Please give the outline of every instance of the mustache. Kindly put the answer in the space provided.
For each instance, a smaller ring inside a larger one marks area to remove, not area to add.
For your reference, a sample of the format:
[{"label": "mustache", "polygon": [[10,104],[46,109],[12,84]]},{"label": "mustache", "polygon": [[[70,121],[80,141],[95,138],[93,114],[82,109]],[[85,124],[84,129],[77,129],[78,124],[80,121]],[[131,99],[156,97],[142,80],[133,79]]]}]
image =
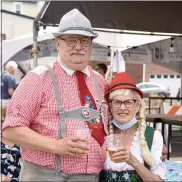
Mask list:
[{"label": "mustache", "polygon": [[127,114],[129,113],[123,112],[117,112],[117,114]]},{"label": "mustache", "polygon": [[74,51],[76,50],[73,51],[69,54],[73,55],[72,54],[85,55],[85,52],[83,51]]},{"label": "mustache", "polygon": [[128,114],[128,112],[124,110],[119,110],[118,109],[117,114]]}]

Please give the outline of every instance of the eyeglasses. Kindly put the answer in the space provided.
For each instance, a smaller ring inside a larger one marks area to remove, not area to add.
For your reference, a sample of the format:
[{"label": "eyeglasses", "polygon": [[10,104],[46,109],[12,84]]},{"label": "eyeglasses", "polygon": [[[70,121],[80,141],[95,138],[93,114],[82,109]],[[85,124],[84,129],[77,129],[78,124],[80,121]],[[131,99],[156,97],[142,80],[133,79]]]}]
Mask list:
[{"label": "eyeglasses", "polygon": [[86,37],[76,38],[72,37],[68,37],[64,39],[65,38],[58,37],[59,39],[64,40],[69,47],[74,47],[76,44],[78,40],[79,40],[82,46],[84,47],[88,47],[91,43],[91,38]]},{"label": "eyeglasses", "polygon": [[124,104],[126,108],[130,108],[133,107],[137,100],[133,99],[126,100],[124,101],[114,99],[109,101],[111,102],[111,103],[113,107],[118,108],[120,108],[122,104]]}]

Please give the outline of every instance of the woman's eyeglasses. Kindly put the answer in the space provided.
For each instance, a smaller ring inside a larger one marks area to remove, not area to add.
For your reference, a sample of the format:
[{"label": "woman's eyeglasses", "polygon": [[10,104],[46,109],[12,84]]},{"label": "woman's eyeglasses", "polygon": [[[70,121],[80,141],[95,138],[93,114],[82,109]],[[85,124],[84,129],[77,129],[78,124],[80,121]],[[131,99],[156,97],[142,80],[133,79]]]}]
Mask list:
[{"label": "woman's eyeglasses", "polygon": [[120,108],[123,103],[126,108],[130,108],[133,107],[137,100],[133,99],[130,99],[123,101],[115,99],[108,101],[111,102],[112,106],[116,108]]}]

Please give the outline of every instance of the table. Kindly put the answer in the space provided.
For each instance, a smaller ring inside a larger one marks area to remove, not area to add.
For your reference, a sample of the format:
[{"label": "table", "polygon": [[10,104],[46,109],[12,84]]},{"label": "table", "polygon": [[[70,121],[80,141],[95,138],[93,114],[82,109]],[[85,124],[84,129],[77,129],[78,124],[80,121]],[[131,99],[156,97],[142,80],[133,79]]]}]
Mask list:
[{"label": "table", "polygon": [[160,114],[149,114],[148,116],[147,114],[146,120],[150,122],[159,123],[161,123],[173,125],[177,125],[182,126],[182,115],[176,115]]},{"label": "table", "polygon": [[172,162],[174,161],[168,161],[168,160],[164,163],[166,163],[167,171],[165,179],[165,182],[175,182],[179,181],[182,182],[182,163]]},{"label": "table", "polygon": [[167,141],[168,153],[167,159],[169,159],[170,155],[170,145],[172,130],[172,125],[175,125],[182,126],[182,115],[176,115],[160,114],[149,114],[148,116],[147,114],[146,121],[149,122],[153,122],[154,124],[154,128],[156,128],[156,123],[162,123],[162,131],[161,131],[164,138],[164,131],[165,133],[164,126],[166,124],[168,124],[169,125],[168,130],[168,137]]}]

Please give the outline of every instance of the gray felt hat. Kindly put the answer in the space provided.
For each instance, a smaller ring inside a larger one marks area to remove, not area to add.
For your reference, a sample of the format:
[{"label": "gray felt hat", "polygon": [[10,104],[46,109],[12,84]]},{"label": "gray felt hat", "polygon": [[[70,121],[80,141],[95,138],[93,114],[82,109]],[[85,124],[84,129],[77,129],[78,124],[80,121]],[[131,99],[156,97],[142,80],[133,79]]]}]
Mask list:
[{"label": "gray felt hat", "polygon": [[55,38],[61,35],[65,35],[72,34],[82,35],[95,38],[99,35],[93,31],[90,21],[79,11],[76,9],[74,9],[70,11],[63,16],[60,21],[59,27],[57,31],[58,32],[53,32],[53,35]]}]

